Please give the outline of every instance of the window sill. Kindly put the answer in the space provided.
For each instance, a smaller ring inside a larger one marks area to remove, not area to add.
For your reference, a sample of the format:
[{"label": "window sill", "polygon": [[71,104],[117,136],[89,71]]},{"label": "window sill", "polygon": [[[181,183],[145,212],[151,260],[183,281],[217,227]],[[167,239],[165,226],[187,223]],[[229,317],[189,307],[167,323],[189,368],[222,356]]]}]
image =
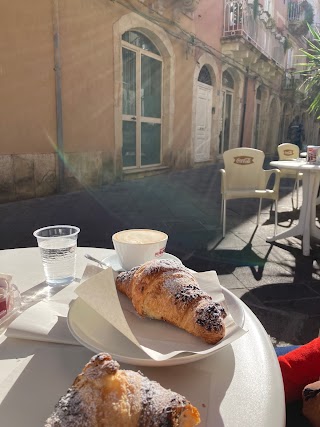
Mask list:
[{"label": "window sill", "polygon": [[148,172],[153,172],[169,170],[169,168],[168,166],[164,166],[158,165],[160,166],[153,166],[140,168],[124,169],[123,170],[123,174],[125,175],[142,174]]}]

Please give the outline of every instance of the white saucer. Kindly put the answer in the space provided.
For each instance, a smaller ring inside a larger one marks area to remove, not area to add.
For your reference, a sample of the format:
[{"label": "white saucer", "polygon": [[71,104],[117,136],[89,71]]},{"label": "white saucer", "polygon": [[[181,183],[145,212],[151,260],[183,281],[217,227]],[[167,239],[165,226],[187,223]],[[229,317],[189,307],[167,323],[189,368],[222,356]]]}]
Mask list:
[{"label": "white saucer", "polygon": [[[76,340],[81,344],[96,353],[102,352],[106,352],[112,355],[115,360],[121,362],[139,366],[148,366],[152,367],[180,365],[196,361],[208,357],[225,346],[229,345],[228,342],[217,348],[213,346],[211,351],[205,354],[197,353],[180,353],[179,355],[163,361],[158,361],[151,358],[128,339],[80,298],[78,298],[71,303],[67,319],[69,330]],[[245,316],[242,304],[239,299],[232,294],[229,290],[221,287],[229,310],[236,324],[242,328]]]},{"label": "white saucer", "polygon": [[[117,254],[115,253],[111,255],[110,255],[102,260],[103,263],[109,265],[113,270],[117,272],[124,271],[123,267],[121,265]],[[173,255],[168,253],[164,253],[159,257],[156,259],[168,259],[175,260],[181,263],[180,259]]]}]

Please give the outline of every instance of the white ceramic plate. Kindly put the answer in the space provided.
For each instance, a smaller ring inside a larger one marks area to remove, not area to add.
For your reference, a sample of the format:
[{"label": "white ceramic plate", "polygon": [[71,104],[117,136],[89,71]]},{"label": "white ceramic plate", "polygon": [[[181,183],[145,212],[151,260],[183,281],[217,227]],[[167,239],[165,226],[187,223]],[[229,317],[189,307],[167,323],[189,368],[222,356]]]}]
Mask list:
[{"label": "white ceramic plate", "polygon": [[[102,262],[110,266],[113,270],[117,272],[124,271],[123,267],[121,265],[118,257],[116,253],[113,254],[103,259]],[[167,253],[164,253],[159,257],[156,259],[172,259],[177,261],[181,263],[180,259],[171,254]]]},{"label": "white ceramic plate", "polygon": [[[198,354],[182,353],[172,358],[162,361],[158,361],[154,360],[141,350],[103,318],[82,300],[78,298],[71,303],[67,319],[69,328],[72,334],[79,343],[96,353],[102,352],[106,352],[111,354],[116,361],[141,366],[171,366],[193,362],[209,356],[216,351],[223,347],[218,348],[212,347],[212,352],[205,354]],[[231,292],[222,287],[222,288],[228,308],[236,324],[242,327],[244,323],[244,312],[240,302]]]}]

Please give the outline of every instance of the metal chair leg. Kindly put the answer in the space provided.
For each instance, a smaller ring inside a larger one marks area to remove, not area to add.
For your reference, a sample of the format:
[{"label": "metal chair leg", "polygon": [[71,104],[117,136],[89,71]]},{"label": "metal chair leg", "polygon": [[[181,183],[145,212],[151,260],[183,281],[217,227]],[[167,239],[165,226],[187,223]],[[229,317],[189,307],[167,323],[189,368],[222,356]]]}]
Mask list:
[{"label": "metal chair leg", "polygon": [[262,202],[262,198],[260,198],[259,201],[259,207],[257,219],[257,225],[259,225],[260,221],[261,210]]},{"label": "metal chair leg", "polygon": [[298,176],[297,176],[295,181],[292,195],[292,205],[294,209],[293,198],[293,193],[296,192],[296,209],[298,209],[299,205],[299,180]]},{"label": "metal chair leg", "polygon": [[294,211],[294,195],[296,183],[295,181],[294,186],[291,194],[291,198],[292,208]]},{"label": "metal chair leg", "polygon": [[275,221],[274,234],[275,236],[277,232],[278,216],[278,200],[275,200]]},{"label": "metal chair leg", "polygon": [[225,237],[226,229],[226,201],[224,198],[222,203],[223,211],[223,221],[222,232],[222,236]]}]

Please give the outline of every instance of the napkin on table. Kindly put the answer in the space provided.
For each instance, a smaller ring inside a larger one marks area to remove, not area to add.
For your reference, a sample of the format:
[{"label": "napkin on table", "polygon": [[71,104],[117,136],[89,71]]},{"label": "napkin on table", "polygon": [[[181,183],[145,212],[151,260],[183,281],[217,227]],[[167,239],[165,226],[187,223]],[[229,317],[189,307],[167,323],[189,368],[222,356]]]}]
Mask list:
[{"label": "napkin on table", "polygon": [[[79,284],[77,281],[64,287],[52,296],[50,294],[50,287],[45,287],[32,293],[29,289],[27,298],[22,293],[22,301],[21,314],[11,322],[5,334],[8,337],[18,338],[66,344],[80,345],[70,332],[67,323],[67,319],[70,302],[77,297],[74,291]],[[82,281],[100,272],[100,269],[89,263],[86,268],[82,277]]]},{"label": "napkin on table", "polygon": [[[207,354],[232,342],[242,336],[246,331],[235,323],[227,306],[226,308],[228,315],[225,320],[226,328],[226,336],[218,343],[213,346],[181,329],[162,321],[139,317],[131,302],[128,298],[117,291],[114,280],[112,269],[108,268],[91,277],[78,286],[75,291],[77,295],[106,321],[110,323],[124,335],[154,360],[165,360],[185,352]],[[201,288],[211,295],[216,302],[226,305],[225,299],[215,271],[210,271],[201,273],[192,272]]]},{"label": "napkin on table", "polygon": [[9,326],[5,334],[8,337],[60,343],[67,344],[79,345],[78,341],[72,336],[68,328],[66,319],[68,314],[69,307],[69,303],[76,295],[71,296],[73,289],[69,288],[70,294],[68,298],[63,302],[51,300],[45,301],[41,301],[33,305],[19,315]]}]

